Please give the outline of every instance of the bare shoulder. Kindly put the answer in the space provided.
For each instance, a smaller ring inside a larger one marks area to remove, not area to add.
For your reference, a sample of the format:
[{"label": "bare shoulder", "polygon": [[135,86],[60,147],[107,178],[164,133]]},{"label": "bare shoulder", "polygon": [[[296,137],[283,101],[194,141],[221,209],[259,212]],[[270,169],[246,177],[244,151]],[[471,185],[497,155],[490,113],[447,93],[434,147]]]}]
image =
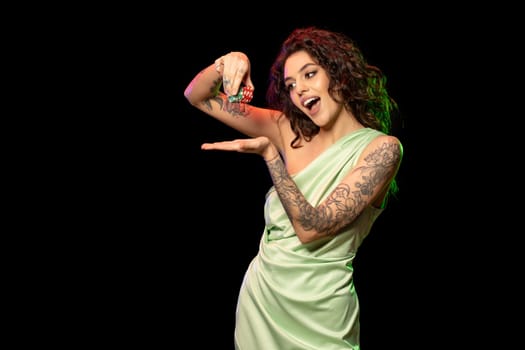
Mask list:
[{"label": "bare shoulder", "polygon": [[401,142],[396,136],[383,134],[376,137],[372,142],[372,143],[385,144],[383,143],[390,144],[396,144],[399,146],[401,146]]}]

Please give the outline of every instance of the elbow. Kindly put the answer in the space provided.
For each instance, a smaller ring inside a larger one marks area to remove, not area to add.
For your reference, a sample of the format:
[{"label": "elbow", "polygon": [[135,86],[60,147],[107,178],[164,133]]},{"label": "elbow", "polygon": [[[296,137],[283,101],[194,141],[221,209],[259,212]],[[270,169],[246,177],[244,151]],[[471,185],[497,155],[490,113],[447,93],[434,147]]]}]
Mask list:
[{"label": "elbow", "polygon": [[294,229],[296,235],[301,244],[307,244],[312,242],[324,236],[323,232],[319,232],[316,228],[311,226],[307,229],[301,224],[297,221],[292,221],[292,225]]},{"label": "elbow", "polygon": [[313,231],[304,231],[300,232],[296,232],[296,234],[301,244],[306,244],[310,243],[314,241],[318,238],[318,235]]},{"label": "elbow", "polygon": [[190,86],[188,86],[184,91],[184,96],[188,102],[192,105],[195,105],[196,103],[197,102],[193,99],[192,98],[192,93],[191,95],[192,90]]},{"label": "elbow", "polygon": [[296,228],[296,234],[299,240],[303,244],[307,244],[315,241],[321,239],[325,239],[328,237],[333,237],[337,235],[342,232],[342,228],[337,225],[333,225],[329,227],[323,227],[321,231],[317,229],[307,230],[302,229],[304,228]]},{"label": "elbow", "polygon": [[191,86],[184,91],[184,96],[189,103],[193,106],[198,107],[199,104],[206,101],[210,99],[212,97],[202,96],[201,96],[192,91]]},{"label": "elbow", "polygon": [[300,243],[303,245],[310,243],[315,240],[313,240],[313,239],[301,237],[302,236],[298,236]]}]

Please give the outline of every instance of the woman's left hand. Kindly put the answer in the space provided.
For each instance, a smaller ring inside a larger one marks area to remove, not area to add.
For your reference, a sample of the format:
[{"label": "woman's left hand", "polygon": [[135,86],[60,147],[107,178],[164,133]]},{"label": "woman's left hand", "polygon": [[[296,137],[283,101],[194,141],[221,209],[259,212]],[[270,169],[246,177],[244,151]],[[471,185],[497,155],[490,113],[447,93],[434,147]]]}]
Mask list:
[{"label": "woman's left hand", "polygon": [[205,143],[201,145],[201,150],[213,150],[234,151],[242,153],[252,153],[261,155],[265,160],[270,160],[275,158],[279,154],[277,148],[271,143],[267,137],[261,136],[256,138],[244,139],[238,139],[230,141],[225,141],[210,143]]}]

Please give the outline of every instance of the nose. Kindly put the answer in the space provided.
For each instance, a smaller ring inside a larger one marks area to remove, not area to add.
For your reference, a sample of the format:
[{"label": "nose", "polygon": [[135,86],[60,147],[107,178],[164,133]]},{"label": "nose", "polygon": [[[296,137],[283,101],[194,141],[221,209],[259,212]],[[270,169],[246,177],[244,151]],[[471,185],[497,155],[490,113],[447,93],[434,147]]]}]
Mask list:
[{"label": "nose", "polygon": [[296,86],[295,90],[296,92],[300,97],[303,94],[307,91],[308,91],[308,86],[307,88],[306,84],[298,83],[297,81]]}]

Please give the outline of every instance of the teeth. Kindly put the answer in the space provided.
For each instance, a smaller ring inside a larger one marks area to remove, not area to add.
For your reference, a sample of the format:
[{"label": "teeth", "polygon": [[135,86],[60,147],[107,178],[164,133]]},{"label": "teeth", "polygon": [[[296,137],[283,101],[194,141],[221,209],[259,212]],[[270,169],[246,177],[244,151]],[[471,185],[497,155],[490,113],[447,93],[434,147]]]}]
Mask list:
[{"label": "teeth", "polygon": [[303,106],[307,107],[309,104],[315,100],[315,98],[310,98],[308,99],[303,102]]}]

